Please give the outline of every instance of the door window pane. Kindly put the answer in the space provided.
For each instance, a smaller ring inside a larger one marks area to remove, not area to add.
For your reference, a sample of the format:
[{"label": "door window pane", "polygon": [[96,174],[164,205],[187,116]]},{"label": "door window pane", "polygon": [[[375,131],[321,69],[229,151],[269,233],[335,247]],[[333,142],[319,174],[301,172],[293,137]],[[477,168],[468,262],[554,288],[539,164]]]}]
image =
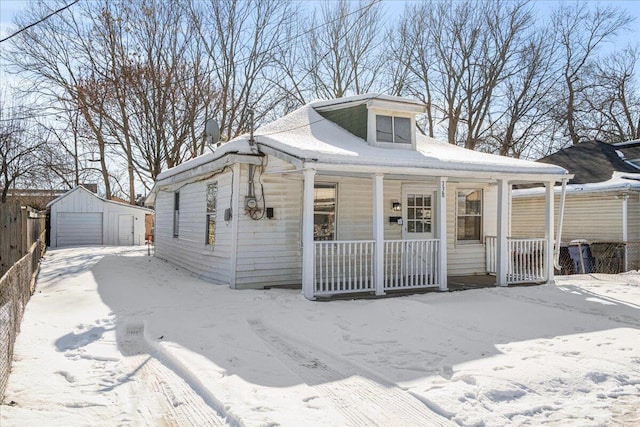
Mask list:
[{"label": "door window pane", "polygon": [[407,194],[407,233],[431,233],[431,196],[423,194]]}]

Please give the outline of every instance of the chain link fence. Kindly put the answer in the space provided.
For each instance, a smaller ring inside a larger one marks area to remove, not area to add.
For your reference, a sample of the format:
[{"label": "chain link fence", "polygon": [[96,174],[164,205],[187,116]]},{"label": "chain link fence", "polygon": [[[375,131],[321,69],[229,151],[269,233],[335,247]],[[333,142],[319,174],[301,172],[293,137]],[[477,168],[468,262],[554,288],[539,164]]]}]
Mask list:
[{"label": "chain link fence", "polygon": [[40,260],[46,249],[44,231],[38,240],[31,247],[28,253],[14,264],[0,279],[0,398],[4,397],[10,371],[14,344],[19,331],[22,318],[26,305],[34,291],[36,275]]},{"label": "chain link fence", "polygon": [[562,243],[560,250],[559,264],[561,268],[555,273],[564,275],[596,273],[615,274],[633,270],[640,270],[640,241],[636,242],[608,241],[592,241],[588,242],[584,241],[577,242]]}]

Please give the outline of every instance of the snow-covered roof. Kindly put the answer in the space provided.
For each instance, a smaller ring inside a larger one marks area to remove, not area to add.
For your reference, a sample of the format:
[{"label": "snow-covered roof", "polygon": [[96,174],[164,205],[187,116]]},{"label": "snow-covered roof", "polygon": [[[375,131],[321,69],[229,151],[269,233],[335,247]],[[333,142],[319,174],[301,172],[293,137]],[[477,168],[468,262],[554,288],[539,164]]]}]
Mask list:
[{"label": "snow-covered roof", "polygon": [[362,103],[375,100],[382,101],[386,101],[403,104],[409,104],[424,108],[424,104],[416,100],[394,96],[378,93],[368,93],[364,94],[339,98],[328,100],[317,100],[310,103],[309,105],[315,108],[335,107],[362,102]]},{"label": "snow-covered roof", "polygon": [[82,191],[106,203],[108,203],[123,206],[134,209],[139,209],[149,213],[153,213],[154,211],[150,209],[143,207],[106,199],[96,194],[82,186],[77,186],[72,189],[61,195],[49,202],[46,206],[48,208],[52,205],[56,203],[66,197],[78,191]]},{"label": "snow-covered roof", "polygon": [[[371,146],[364,140],[356,136],[319,114],[314,108],[320,105],[329,105],[325,102],[316,102],[306,105],[283,117],[259,128],[255,133],[255,139],[259,147],[268,147],[306,162],[312,162],[342,166],[346,169],[350,166],[378,166],[388,168],[395,168],[399,172],[408,168],[419,168],[455,171],[521,174],[559,175],[564,176],[568,173],[563,167],[473,151],[422,135],[416,135],[416,150],[393,149]],[[243,135],[224,144],[214,152],[210,152],[161,173],[158,177],[159,181],[212,161],[231,153],[252,155],[258,152],[248,144],[248,135]],[[350,101],[360,100],[364,103],[371,97],[351,97]],[[386,97],[390,100],[396,101],[395,97]]]},{"label": "snow-covered roof", "polygon": [[[624,190],[640,191],[640,173],[613,172],[612,176],[609,180],[595,183],[579,184],[570,184],[566,186],[566,194],[572,194],[593,193],[602,192]],[[539,187],[516,190],[512,192],[513,197],[537,196],[545,193],[545,188]],[[561,192],[561,186],[554,187],[555,192]]]}]

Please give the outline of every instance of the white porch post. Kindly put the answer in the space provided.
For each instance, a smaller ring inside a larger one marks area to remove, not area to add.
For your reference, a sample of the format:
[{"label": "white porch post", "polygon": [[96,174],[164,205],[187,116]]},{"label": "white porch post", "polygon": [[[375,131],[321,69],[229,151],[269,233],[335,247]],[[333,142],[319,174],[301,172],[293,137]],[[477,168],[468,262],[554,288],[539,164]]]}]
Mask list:
[{"label": "white porch post", "polygon": [[497,225],[497,250],[496,281],[498,286],[507,286],[507,280],[508,268],[510,260],[510,256],[508,248],[508,231],[509,221],[508,214],[509,190],[508,192],[509,185],[507,181],[501,179],[497,181],[498,187]]},{"label": "white porch post", "polygon": [[314,178],[316,171],[313,169],[304,169],[303,207],[302,230],[303,255],[302,272],[302,287],[305,298],[312,300],[314,299],[314,267],[315,263],[314,246]]},{"label": "white porch post", "polygon": [[551,181],[545,183],[546,194],[545,197],[545,236],[546,248],[544,260],[546,281],[550,282],[554,280],[554,202],[554,186],[555,182]]},{"label": "white porch post", "polygon": [[373,182],[373,220],[373,232],[375,243],[375,291],[376,295],[384,295],[384,223],[383,194],[384,176],[381,174],[375,174]]},{"label": "white porch post", "polygon": [[437,212],[436,219],[436,236],[439,240],[439,256],[437,269],[439,288],[442,292],[448,290],[447,279],[448,272],[447,265],[447,225],[446,192],[446,177],[438,177],[437,182],[437,189],[436,196],[437,200],[436,205]]}]

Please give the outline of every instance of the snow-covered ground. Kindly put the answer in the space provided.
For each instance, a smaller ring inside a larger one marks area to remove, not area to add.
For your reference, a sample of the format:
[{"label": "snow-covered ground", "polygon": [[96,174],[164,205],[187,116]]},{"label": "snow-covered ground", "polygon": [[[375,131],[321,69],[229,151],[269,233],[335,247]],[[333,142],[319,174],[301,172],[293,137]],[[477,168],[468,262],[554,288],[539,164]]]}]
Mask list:
[{"label": "snow-covered ground", "polygon": [[640,273],[559,277],[556,285],[489,289],[370,300],[308,302],[295,290],[236,291],[202,281],[138,248],[69,248],[49,251],[43,263],[36,291],[27,308],[16,348],[13,370],[0,412],[2,426],[146,425],[339,426],[524,425],[627,426],[640,425]]}]

